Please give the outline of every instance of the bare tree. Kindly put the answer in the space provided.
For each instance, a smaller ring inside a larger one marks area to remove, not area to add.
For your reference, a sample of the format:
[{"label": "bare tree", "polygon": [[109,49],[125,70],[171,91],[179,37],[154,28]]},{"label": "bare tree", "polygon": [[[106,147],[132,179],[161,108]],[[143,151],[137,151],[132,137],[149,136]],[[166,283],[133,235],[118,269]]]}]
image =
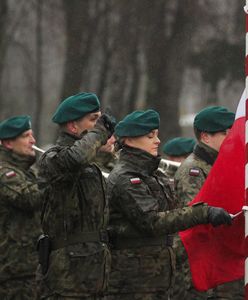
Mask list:
[{"label": "bare tree", "polygon": [[147,50],[148,74],[147,97],[148,105],[153,107],[159,111],[161,116],[161,127],[160,134],[163,141],[169,138],[180,134],[179,119],[179,100],[182,84],[183,74],[190,54],[191,42],[199,12],[198,0],[193,0],[177,1],[174,14],[169,17],[174,19],[171,23],[170,33],[166,35],[166,1],[160,0],[154,2],[146,1],[146,13],[149,13],[146,17],[147,37],[146,42]]},{"label": "bare tree", "polygon": [[[7,48],[6,45],[6,29],[7,21],[8,9],[7,0],[3,0],[1,1],[0,2],[0,90],[1,92],[1,85],[3,72],[4,66],[4,60],[6,53]],[[2,106],[2,96],[1,98],[2,93],[0,92],[0,106]]]},{"label": "bare tree", "polygon": [[[83,80],[83,72],[87,65],[91,52],[91,47],[94,39],[98,24],[98,7],[99,3],[97,0],[96,2],[87,0],[82,1],[80,0],[63,0],[65,14],[66,30],[66,55],[64,76],[62,94],[62,99],[79,91]],[[92,5],[94,6],[92,10]]]},{"label": "bare tree", "polygon": [[42,0],[36,2],[36,104],[34,114],[34,133],[35,131],[37,141],[39,142],[41,124],[41,120],[43,105],[43,72],[42,68],[43,64],[43,57],[42,50],[43,46],[42,31],[43,9],[42,5],[44,3],[43,2]]}]

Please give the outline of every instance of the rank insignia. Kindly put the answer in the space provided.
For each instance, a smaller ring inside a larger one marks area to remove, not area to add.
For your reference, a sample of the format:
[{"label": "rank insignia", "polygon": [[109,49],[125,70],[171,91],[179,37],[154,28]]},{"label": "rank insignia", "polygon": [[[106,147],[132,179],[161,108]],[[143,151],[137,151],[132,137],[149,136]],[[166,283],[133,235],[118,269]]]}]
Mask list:
[{"label": "rank insignia", "polygon": [[132,184],[140,184],[141,183],[141,179],[137,177],[138,178],[131,178],[130,181]]},{"label": "rank insignia", "polygon": [[16,176],[16,172],[12,171],[10,171],[5,174],[7,178],[10,178]]},{"label": "rank insignia", "polygon": [[195,176],[195,177],[199,176],[200,172],[200,170],[196,168],[191,168],[189,171],[189,175],[191,176]]}]

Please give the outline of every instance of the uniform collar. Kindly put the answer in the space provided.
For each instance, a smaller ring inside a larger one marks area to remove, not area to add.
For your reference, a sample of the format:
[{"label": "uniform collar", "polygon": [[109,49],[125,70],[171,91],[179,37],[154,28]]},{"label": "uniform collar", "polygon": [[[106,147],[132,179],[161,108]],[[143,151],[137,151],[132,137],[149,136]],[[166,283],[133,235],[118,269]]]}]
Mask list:
[{"label": "uniform collar", "polygon": [[216,160],[218,155],[218,151],[201,142],[199,142],[195,147],[193,153],[194,151],[194,154],[202,159],[208,163],[208,164],[213,165],[215,161]]},{"label": "uniform collar", "polygon": [[136,171],[142,173],[140,174],[150,175],[157,169],[161,158],[160,156],[156,156],[156,157],[152,155],[147,152],[137,148],[130,147],[125,145],[121,151],[120,154],[120,161],[123,161]]},{"label": "uniform collar", "polygon": [[25,170],[28,170],[35,162],[37,157],[20,155],[8,149],[1,145],[0,146],[0,165],[2,161],[3,162],[7,162],[11,164],[17,166],[15,167],[21,168]]},{"label": "uniform collar", "polygon": [[75,142],[76,141],[82,138],[75,135],[68,133],[64,131],[61,131],[59,135],[56,143],[61,146],[72,146]]}]

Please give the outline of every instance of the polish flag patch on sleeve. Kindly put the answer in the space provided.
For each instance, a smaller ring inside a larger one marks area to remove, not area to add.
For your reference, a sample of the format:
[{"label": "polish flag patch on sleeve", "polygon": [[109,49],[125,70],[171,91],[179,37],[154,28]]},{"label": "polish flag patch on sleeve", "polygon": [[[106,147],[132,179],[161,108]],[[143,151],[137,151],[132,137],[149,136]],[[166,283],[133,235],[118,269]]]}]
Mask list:
[{"label": "polish flag patch on sleeve", "polygon": [[16,176],[16,172],[12,171],[10,171],[5,174],[7,178],[10,178]]},{"label": "polish flag patch on sleeve", "polygon": [[131,178],[130,181],[132,184],[140,184],[141,183],[141,179],[137,177],[135,178]]},{"label": "polish flag patch on sleeve", "polygon": [[189,171],[189,175],[192,176],[199,176],[200,172],[200,170],[196,168],[191,168]]}]

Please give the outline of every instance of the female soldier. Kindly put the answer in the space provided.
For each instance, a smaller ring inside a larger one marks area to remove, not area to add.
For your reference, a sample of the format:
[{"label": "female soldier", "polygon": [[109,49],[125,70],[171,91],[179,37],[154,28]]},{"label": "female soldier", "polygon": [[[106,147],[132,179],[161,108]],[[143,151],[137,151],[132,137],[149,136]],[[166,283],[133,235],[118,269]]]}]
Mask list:
[{"label": "female soldier", "polygon": [[113,300],[119,299],[132,300],[168,299],[172,280],[174,261],[174,255],[171,247],[173,242],[172,233],[200,224],[210,223],[214,226],[231,223],[231,218],[227,212],[220,208],[210,207],[202,203],[189,207],[175,209],[176,203],[166,177],[157,169],[159,164],[158,148],[160,141],[158,137],[159,119],[159,114],[153,110],[136,111],[127,116],[117,124],[115,132],[120,139],[122,147],[119,160],[108,178],[108,186],[107,195],[110,206],[110,227],[112,248],[112,269],[109,286],[108,299]]}]

